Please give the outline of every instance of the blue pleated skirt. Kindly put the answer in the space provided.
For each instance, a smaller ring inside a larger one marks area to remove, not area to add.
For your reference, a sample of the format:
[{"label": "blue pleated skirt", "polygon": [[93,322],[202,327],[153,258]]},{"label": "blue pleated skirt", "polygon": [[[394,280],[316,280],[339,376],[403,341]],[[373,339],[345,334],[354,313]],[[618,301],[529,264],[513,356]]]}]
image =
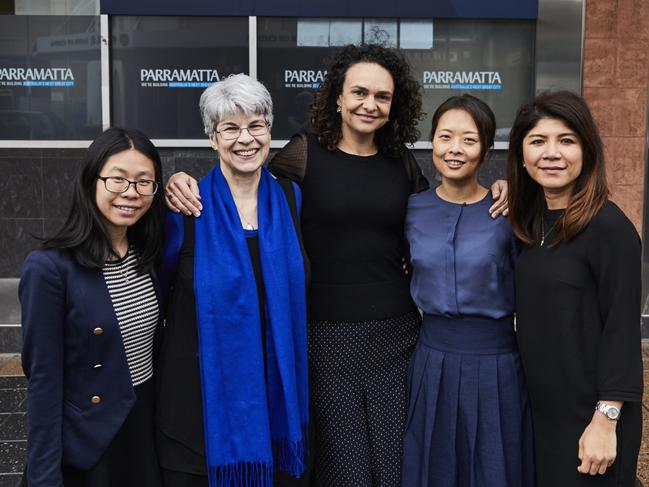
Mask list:
[{"label": "blue pleated skirt", "polygon": [[425,314],[419,340],[411,362],[408,377],[408,412],[404,444],[402,487],[532,487],[534,483],[532,424],[527,393],[515,340],[512,317],[498,320],[482,319],[453,319]]}]

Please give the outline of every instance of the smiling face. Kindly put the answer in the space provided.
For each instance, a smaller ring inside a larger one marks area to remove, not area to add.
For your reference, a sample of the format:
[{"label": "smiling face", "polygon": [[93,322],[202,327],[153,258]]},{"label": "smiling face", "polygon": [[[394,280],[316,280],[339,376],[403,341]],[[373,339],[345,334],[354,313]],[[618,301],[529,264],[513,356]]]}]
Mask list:
[{"label": "smiling face", "polygon": [[463,109],[450,109],[440,117],[432,139],[433,149],[432,156],[435,167],[442,177],[448,180],[458,181],[473,181],[477,179],[477,169],[481,161],[481,144],[477,126],[471,115]]},{"label": "smiling face", "polygon": [[349,67],[346,72],[341,95],[338,96],[337,103],[341,110],[342,125],[341,129],[343,138],[372,138],[377,130],[387,123],[394,93],[394,81],[389,71],[376,63],[360,62]]},{"label": "smiling face", "polygon": [[[97,207],[100,212],[109,235],[116,237],[124,235],[127,228],[133,225],[148,211],[151,206],[154,196],[144,196],[137,193],[135,185],[131,184],[125,193],[114,193],[107,190],[103,181],[98,179],[96,183],[95,198]],[[106,161],[99,172],[98,176],[105,177],[121,177],[132,181],[156,179],[154,162],[135,149],[129,149],[110,156]]]},{"label": "smiling face", "polygon": [[[221,170],[226,178],[235,177],[241,178],[258,177],[260,173],[260,169],[268,156],[271,138],[269,129],[266,121],[262,115],[255,114],[247,115],[242,113],[224,117],[215,128],[220,132],[212,134],[210,138],[213,148],[218,152],[221,163]],[[238,138],[230,140],[225,140],[231,137],[227,132],[235,132],[242,128],[249,128],[254,132],[262,126],[266,128],[261,135],[252,136],[247,129],[242,129]]]},{"label": "smiling face", "polygon": [[543,188],[549,208],[567,208],[573,192],[575,182],[581,173],[583,165],[583,151],[581,143],[575,132],[568,127],[561,119],[543,118],[527,133],[523,141],[523,157],[526,169],[531,178]]}]

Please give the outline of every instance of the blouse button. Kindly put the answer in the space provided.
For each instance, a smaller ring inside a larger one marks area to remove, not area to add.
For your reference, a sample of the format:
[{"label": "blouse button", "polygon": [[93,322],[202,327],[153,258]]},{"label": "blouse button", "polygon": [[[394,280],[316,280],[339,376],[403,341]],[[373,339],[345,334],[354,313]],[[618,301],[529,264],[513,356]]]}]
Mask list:
[{"label": "blouse button", "polygon": [[101,397],[97,395],[95,395],[91,397],[91,403],[95,405],[101,403]]},{"label": "blouse button", "polygon": [[103,328],[99,327],[95,327],[93,331],[93,334],[97,336],[97,335],[101,335],[103,332]]}]

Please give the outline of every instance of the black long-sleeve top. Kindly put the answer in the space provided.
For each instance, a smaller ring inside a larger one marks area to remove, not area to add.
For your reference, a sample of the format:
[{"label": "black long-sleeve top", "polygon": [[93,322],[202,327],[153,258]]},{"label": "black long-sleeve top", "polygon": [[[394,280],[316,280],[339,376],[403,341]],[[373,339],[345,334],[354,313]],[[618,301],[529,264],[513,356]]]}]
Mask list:
[{"label": "black long-sleeve top", "polygon": [[606,476],[609,482],[602,480],[597,485],[628,485],[622,479],[633,479],[641,431],[640,403],[643,389],[640,324],[641,278],[640,240],[634,227],[615,204],[608,202],[581,233],[571,240],[553,246],[551,231],[562,210],[546,211],[545,227],[549,229],[545,244],[526,247],[519,258],[516,268],[516,288],[517,336],[531,401],[534,420],[537,477],[538,485],[551,487],[591,485],[590,477],[577,473],[578,440],[591,419],[598,399],[625,401],[618,429],[618,459]]},{"label": "black long-sleeve top", "polygon": [[428,184],[412,155],[405,151],[401,158],[393,158],[381,153],[369,156],[357,156],[338,150],[330,151],[318,143],[313,135],[297,135],[268,165],[273,174],[292,179],[301,186],[303,198],[302,213],[302,230],[305,248],[311,264],[311,277],[307,306],[310,320],[343,321],[363,321],[389,318],[406,314],[414,309],[409,289],[409,279],[402,267],[406,249],[404,237],[404,223],[409,194],[428,188]]}]

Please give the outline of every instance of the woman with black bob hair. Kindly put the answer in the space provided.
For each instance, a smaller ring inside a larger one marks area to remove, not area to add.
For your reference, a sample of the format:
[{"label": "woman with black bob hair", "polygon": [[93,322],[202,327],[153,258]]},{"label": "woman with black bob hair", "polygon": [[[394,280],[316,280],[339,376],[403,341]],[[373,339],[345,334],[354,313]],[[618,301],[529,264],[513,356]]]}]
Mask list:
[{"label": "woman with black bob hair", "polygon": [[491,203],[487,189],[478,182],[478,171],[493,146],[496,124],[494,113],[485,102],[469,94],[450,97],[438,107],[433,117],[431,135],[433,163],[441,179],[441,185],[410,197],[405,228],[412,264],[411,293],[416,304],[423,312],[422,328],[409,370],[408,416],[404,442],[402,487],[434,486],[534,487],[531,414],[514,333],[514,267],[519,248],[507,218],[490,218],[488,210]]},{"label": "woman with black bob hair", "polygon": [[640,239],[633,225],[619,208],[609,200],[602,141],[588,106],[579,95],[563,91],[540,95],[520,108],[511,131],[508,170],[510,193],[510,217],[514,233],[525,245],[516,267],[517,337],[530,395],[535,435],[536,480],[539,487],[610,486],[635,486],[636,466],[642,431],[642,367],[640,331],[641,253]]},{"label": "woman with black bob hair", "polygon": [[[408,363],[418,335],[421,319],[409,293],[409,277],[402,267],[405,256],[404,223],[409,195],[429,187],[415,159],[405,145],[418,140],[417,122],[423,117],[420,89],[406,60],[398,51],[375,45],[346,46],[336,53],[309,113],[314,133],[296,135],[271,161],[268,168],[275,175],[290,178],[300,186],[303,196],[301,227],[312,273],[307,299],[311,404],[315,429],[313,485],[327,487],[399,486],[403,434],[406,416],[406,376]],[[169,179],[166,200],[173,209],[198,216],[201,206],[195,181],[183,173]]]},{"label": "woman with black bob hair", "polygon": [[23,368],[28,380],[28,441],[26,474],[22,483],[30,487],[127,485],[158,486],[160,481],[153,436],[153,342],[159,319],[157,282],[152,270],[162,252],[163,201],[158,187],[162,180],[162,169],[158,152],[148,138],[137,130],[111,128],[100,135],[89,147],[74,179],[71,208],[66,221],[57,233],[43,242],[41,249],[30,252],[23,265],[19,289],[22,312],[23,349],[22,356]]}]

